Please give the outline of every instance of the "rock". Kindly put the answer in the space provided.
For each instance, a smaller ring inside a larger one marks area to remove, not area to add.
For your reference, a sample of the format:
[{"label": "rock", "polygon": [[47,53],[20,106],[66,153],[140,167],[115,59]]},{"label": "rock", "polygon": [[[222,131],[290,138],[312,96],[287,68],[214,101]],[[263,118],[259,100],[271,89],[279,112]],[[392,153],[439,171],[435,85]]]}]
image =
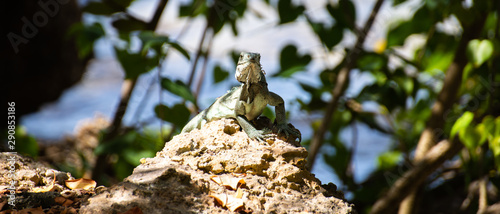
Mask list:
[{"label": "rock", "polygon": [[[33,159],[19,155],[16,153],[1,152],[0,155],[0,160],[9,160],[0,162],[0,191],[2,191],[8,187],[11,182],[15,182],[16,190],[20,191],[25,190],[30,190],[35,187],[46,187],[53,184],[58,185],[64,185],[64,181],[70,179],[74,179],[70,173],[63,172],[52,169],[42,163],[34,161]],[[10,176],[14,172],[14,177]]]},{"label": "rock", "polygon": [[[342,196],[342,192],[336,192],[336,187],[332,184],[326,189],[321,186],[321,182],[305,168],[306,149],[302,147],[297,147],[278,138],[268,139],[266,143],[249,139],[245,133],[241,131],[239,126],[233,119],[223,119],[205,124],[201,130],[197,130],[175,136],[154,158],[142,159],[142,164],[135,168],[133,173],[122,182],[109,188],[101,193],[90,198],[87,203],[82,206],[80,213],[118,213],[139,209],[144,213],[233,213],[226,208],[219,206],[214,196],[240,197],[243,206],[236,209],[241,212],[257,213],[354,213],[353,205],[340,198],[333,196]],[[236,190],[222,186],[212,180],[214,176],[237,179],[239,186]]]}]

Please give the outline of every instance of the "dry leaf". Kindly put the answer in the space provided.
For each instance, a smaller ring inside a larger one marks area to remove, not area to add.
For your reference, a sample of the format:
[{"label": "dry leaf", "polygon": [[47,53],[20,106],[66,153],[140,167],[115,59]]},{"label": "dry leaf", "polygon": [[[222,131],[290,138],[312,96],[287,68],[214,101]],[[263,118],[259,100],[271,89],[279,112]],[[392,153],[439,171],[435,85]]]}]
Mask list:
[{"label": "dry leaf", "polygon": [[40,193],[52,191],[56,188],[55,187],[54,182],[48,186],[40,187],[36,187],[32,188],[32,190],[31,191],[35,193]]},{"label": "dry leaf", "polygon": [[217,203],[223,207],[227,208],[229,210],[234,212],[236,210],[243,207],[244,206],[243,199],[234,197],[234,196],[223,194],[218,194],[216,195],[209,195],[209,197],[211,197],[215,199]]},{"label": "dry leaf", "polygon": [[225,206],[227,202],[227,195],[225,194],[221,194],[213,195],[211,194],[208,196],[214,198],[217,203],[218,204],[223,207],[225,207]]},{"label": "dry leaf", "polygon": [[69,206],[74,203],[73,202],[73,201],[69,199],[62,197],[56,197],[55,199],[54,197],[54,202],[62,205],[63,206]]},{"label": "dry leaf", "polygon": [[223,186],[227,188],[232,188],[230,189],[235,190],[242,185],[246,184],[243,178],[237,178],[227,175],[223,175],[217,176],[219,175],[214,175],[209,178],[216,183]]},{"label": "dry leaf", "polygon": [[245,173],[237,173],[234,172],[230,174],[236,177],[245,177],[248,175]]},{"label": "dry leaf", "polygon": [[239,198],[236,198],[232,196],[228,196],[228,200],[226,206],[229,210],[234,212],[236,210],[243,207],[244,206],[243,199]]},{"label": "dry leaf", "polygon": [[241,199],[243,196],[243,192],[242,188],[238,188],[235,194],[234,195],[235,198]]},{"label": "dry leaf", "polygon": [[90,179],[80,178],[81,179],[70,180],[66,180],[65,183],[68,188],[73,189],[79,189],[90,190],[96,187],[96,183],[94,180]]}]

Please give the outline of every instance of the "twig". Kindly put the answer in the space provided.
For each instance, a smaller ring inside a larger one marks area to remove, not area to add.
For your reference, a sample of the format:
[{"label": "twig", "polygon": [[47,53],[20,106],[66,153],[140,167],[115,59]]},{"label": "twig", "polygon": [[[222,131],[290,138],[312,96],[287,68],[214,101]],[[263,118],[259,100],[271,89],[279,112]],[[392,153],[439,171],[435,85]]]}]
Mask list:
[{"label": "twig", "polygon": [[192,85],[193,81],[196,71],[197,64],[202,53],[202,49],[206,34],[209,28],[209,24],[208,21],[203,31],[203,33],[200,41],[198,45],[198,50],[196,53],[193,64],[188,81],[187,85],[190,87]]},{"label": "twig", "polygon": [[325,133],[329,127],[333,114],[337,108],[337,104],[340,98],[344,93],[347,87],[349,80],[349,76],[350,70],[354,68],[357,60],[360,55],[362,47],[367,35],[368,34],[373,23],[384,0],[377,0],[372,11],[370,16],[365,25],[362,32],[358,37],[356,43],[354,47],[349,53],[346,57],[346,65],[342,68],[337,76],[336,84],[332,92],[333,97],[328,104],[326,111],[320,126],[313,136],[309,150],[309,154],[307,164],[308,167],[311,171],[318,152],[323,142]]},{"label": "twig", "polygon": [[213,42],[214,39],[213,30],[211,35],[210,33],[210,39],[209,37],[208,42],[207,49],[204,55],[204,61],[202,66],[202,70],[200,75],[196,89],[194,93],[195,97],[199,97],[198,96],[200,92],[202,84],[203,86],[203,81],[206,73],[210,52]]}]

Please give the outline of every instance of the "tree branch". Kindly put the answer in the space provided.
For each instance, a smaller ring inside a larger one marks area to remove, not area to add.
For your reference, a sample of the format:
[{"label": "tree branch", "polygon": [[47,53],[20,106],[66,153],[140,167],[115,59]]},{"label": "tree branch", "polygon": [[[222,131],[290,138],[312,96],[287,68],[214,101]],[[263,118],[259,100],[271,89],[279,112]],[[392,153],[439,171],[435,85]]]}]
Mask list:
[{"label": "tree branch", "polygon": [[346,57],[346,63],[337,76],[336,84],[332,92],[333,97],[328,104],[326,111],[320,126],[313,136],[309,150],[309,154],[307,164],[308,167],[311,171],[314,164],[315,159],[324,139],[324,136],[331,122],[333,113],[334,113],[337,107],[338,102],[340,98],[344,93],[347,87],[349,80],[349,76],[350,70],[354,68],[356,64],[356,62],[360,55],[364,41],[365,41],[366,37],[369,32],[372,25],[384,0],[377,0],[371,13],[369,18],[366,23],[362,31],[358,36],[357,40],[353,49],[349,53]]},{"label": "tree branch", "polygon": [[447,140],[443,140],[431,149],[421,160],[416,163],[415,167],[405,173],[394,183],[385,196],[381,197],[373,206],[370,214],[375,214],[394,213],[398,206],[397,206],[405,197],[418,188],[426,179],[430,175],[448,159],[455,155],[463,148],[463,144],[458,141],[458,137],[455,137],[455,141],[451,142]]},{"label": "tree branch", "polygon": [[[456,99],[458,91],[461,85],[462,81],[463,70],[467,63],[466,50],[468,42],[478,37],[484,25],[488,13],[483,13],[483,16],[478,18],[468,26],[465,27],[453,60],[451,64],[447,70],[442,89],[438,95],[437,99],[431,110],[431,114],[426,127],[422,133],[415,152],[414,162],[419,162],[428,152],[434,145],[437,140],[442,136],[442,132],[445,122],[445,113],[449,112]],[[416,197],[416,193],[411,193],[400,206],[400,213],[412,213],[414,208],[414,202]]]}]

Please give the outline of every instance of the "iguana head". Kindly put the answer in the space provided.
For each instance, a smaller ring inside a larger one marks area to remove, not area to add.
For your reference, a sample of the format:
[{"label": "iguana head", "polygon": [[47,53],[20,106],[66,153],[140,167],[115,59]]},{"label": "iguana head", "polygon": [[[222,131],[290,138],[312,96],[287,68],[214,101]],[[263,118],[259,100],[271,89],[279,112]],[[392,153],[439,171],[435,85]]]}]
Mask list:
[{"label": "iguana head", "polygon": [[260,54],[258,53],[246,52],[241,52],[236,69],[236,72],[235,77],[239,82],[246,83],[258,83],[261,79],[261,75],[264,74],[260,63]]}]

